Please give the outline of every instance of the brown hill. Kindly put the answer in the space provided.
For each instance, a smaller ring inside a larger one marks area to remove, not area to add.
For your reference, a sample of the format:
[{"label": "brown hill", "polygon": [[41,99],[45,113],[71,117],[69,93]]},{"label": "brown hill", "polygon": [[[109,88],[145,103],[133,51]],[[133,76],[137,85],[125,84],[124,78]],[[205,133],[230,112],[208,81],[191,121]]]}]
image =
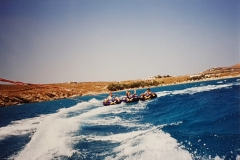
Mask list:
[{"label": "brown hill", "polygon": [[109,91],[105,88],[111,82],[84,82],[80,83],[70,83],[54,84],[50,84],[41,86],[29,85],[0,85],[0,106],[6,106],[19,104],[24,103],[39,102],[65,98],[77,96],[80,96],[88,94],[94,94]]},{"label": "brown hill", "polygon": [[240,68],[240,63],[236,64],[230,67],[231,68]]},{"label": "brown hill", "polygon": [[206,77],[218,77],[231,76],[235,76],[239,75],[240,71],[240,63],[236,64],[230,67],[217,67],[209,69],[201,73],[203,75]]}]

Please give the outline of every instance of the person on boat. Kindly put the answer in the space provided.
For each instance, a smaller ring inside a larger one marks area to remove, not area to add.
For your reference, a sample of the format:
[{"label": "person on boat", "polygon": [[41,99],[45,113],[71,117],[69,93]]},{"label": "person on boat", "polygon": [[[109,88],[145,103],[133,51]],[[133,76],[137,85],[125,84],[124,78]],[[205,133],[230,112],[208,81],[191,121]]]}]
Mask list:
[{"label": "person on boat", "polygon": [[145,97],[146,99],[150,98],[151,94],[152,96],[153,94],[150,90],[150,88],[147,88],[147,89],[144,93],[140,95],[140,98]]},{"label": "person on boat", "polygon": [[120,99],[118,97],[114,97],[111,91],[109,94],[109,96],[103,101],[105,102],[109,101],[110,102],[114,102],[116,99],[119,103]]},{"label": "person on boat", "polygon": [[133,94],[132,96],[130,91],[126,91],[127,102],[128,101],[132,101],[133,99]]},{"label": "person on boat", "polygon": [[127,98],[131,98],[132,96],[130,91],[126,91],[126,94]]},{"label": "person on boat", "polygon": [[147,88],[146,92],[143,94],[148,95],[154,94],[150,91],[150,88]]}]

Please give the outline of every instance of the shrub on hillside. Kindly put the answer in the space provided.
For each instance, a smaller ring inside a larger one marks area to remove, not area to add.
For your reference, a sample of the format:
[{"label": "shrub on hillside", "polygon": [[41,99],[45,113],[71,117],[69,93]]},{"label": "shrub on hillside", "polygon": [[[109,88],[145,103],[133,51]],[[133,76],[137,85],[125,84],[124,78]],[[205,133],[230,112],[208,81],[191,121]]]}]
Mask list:
[{"label": "shrub on hillside", "polygon": [[152,83],[153,86],[158,86],[159,84],[160,83],[154,80]]},{"label": "shrub on hillside", "polygon": [[113,83],[109,85],[108,85],[107,89],[111,91],[115,91],[124,89],[123,85],[118,83]]},{"label": "shrub on hillside", "polygon": [[107,89],[111,91],[114,91],[126,89],[133,88],[146,87],[155,86],[159,85],[159,82],[158,82],[154,80],[155,81],[149,81],[151,82],[145,81],[141,81],[129,83],[112,83],[109,85],[108,85]]}]

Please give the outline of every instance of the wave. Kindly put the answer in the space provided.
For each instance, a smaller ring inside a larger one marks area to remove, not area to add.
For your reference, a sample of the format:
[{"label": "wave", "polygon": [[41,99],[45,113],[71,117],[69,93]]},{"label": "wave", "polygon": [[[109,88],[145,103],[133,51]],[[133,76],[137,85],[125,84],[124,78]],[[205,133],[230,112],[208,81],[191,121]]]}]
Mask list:
[{"label": "wave", "polygon": [[41,120],[37,126],[33,125],[28,128],[35,127],[36,131],[31,138],[30,142],[18,154],[11,157],[13,159],[19,160],[30,159],[53,159],[54,157],[58,157],[63,155],[67,156],[71,156],[75,151],[72,147],[73,140],[74,134],[79,128],[79,121],[76,121],[76,118],[67,116],[73,112],[78,112],[82,111],[87,108],[88,108],[93,104],[98,105],[100,102],[94,99],[87,102],[83,102],[76,105],[72,107],[60,109],[57,113],[51,114],[45,117]]},{"label": "wave", "polygon": [[236,85],[240,85],[239,81],[234,83],[225,84],[217,85],[210,85],[204,86],[194,87],[188,88],[181,90],[168,91],[164,91],[158,92],[156,93],[158,97],[160,97],[168,95],[186,94],[194,94],[196,93],[209,91],[218,89],[232,87],[230,86]]},{"label": "wave", "polygon": [[37,127],[42,120],[47,116],[45,115],[41,115],[38,117],[25,119],[17,121],[12,122],[10,125],[3,127],[0,128],[0,140],[2,140],[6,138],[7,137],[11,136],[22,135],[26,134],[33,133],[35,132]]},{"label": "wave", "polygon": [[[102,102],[96,99],[92,99],[87,102],[82,102],[72,107],[68,108],[64,108],[60,109],[57,113],[51,114],[30,119],[21,120],[22,123],[18,122],[17,121],[10,125],[2,128],[0,128],[0,133],[3,139],[11,135],[12,130],[18,129],[15,135],[20,134],[24,134],[28,133],[32,130],[34,130],[34,132],[29,143],[16,155],[14,155],[10,158],[18,160],[27,159],[52,159],[56,157],[66,156],[70,156],[78,150],[73,149],[74,142],[76,141],[76,133],[80,130],[82,125],[86,125],[88,123],[92,125],[101,123],[101,124],[109,125],[114,123],[118,123],[119,125],[131,127],[138,127],[133,125],[128,121],[122,122],[121,118],[115,117],[112,119],[108,117],[100,120],[96,117],[99,115],[105,113],[124,112],[124,109],[120,109],[124,106],[124,104],[109,106],[102,107]],[[21,132],[27,128],[29,132]],[[7,132],[3,133],[6,128],[9,128]],[[128,107],[125,105],[126,109]],[[22,125],[24,127],[19,127]]]},{"label": "wave", "polygon": [[[127,132],[128,133],[113,134],[105,136],[94,136],[96,135],[81,136],[78,138],[83,139],[83,138],[89,141],[104,141],[114,143],[118,142],[120,145],[112,150],[112,156],[108,156],[105,158],[106,160],[113,159],[185,159],[192,159],[192,155],[180,144],[173,138],[168,133],[164,133],[161,129],[168,124],[158,126],[153,126],[149,125],[147,129],[143,129],[135,131]],[[177,122],[168,125],[179,125],[183,122]],[[106,155],[109,153],[102,153]]]},{"label": "wave", "polygon": [[[116,152],[116,157],[108,157],[105,159],[118,159],[124,156],[131,155],[127,158],[139,158],[143,159],[153,152],[153,148],[155,148],[156,155],[151,155],[159,158],[164,157],[164,154],[160,155],[158,150],[159,148],[164,149],[166,153],[176,152],[176,157],[184,154],[184,159],[191,156],[188,152],[181,148],[177,142],[168,134],[160,130],[164,126],[152,127],[151,124],[138,124],[135,119],[126,120],[114,114],[116,113],[128,111],[129,112],[134,112],[139,110],[138,106],[143,109],[146,104],[142,103],[130,106],[122,104],[113,106],[99,107],[102,102],[95,99],[89,101],[80,103],[72,107],[60,109],[57,113],[37,117],[14,122],[8,126],[0,128],[1,137],[3,138],[10,135],[12,130],[18,129],[15,135],[33,132],[30,142],[17,154],[12,156],[10,159],[22,160],[25,159],[52,159],[57,157],[68,156],[68,157],[79,152],[74,148],[74,144],[80,139],[85,138],[89,140],[99,140],[104,141],[109,140],[122,143],[113,150],[114,155]],[[88,135],[87,137],[81,136],[76,136],[76,133],[80,130],[83,125],[91,126],[98,125],[118,125],[130,128],[139,128],[142,130],[127,132],[129,133],[116,134],[105,136]],[[105,117],[97,116],[101,114],[109,114],[110,113],[114,115],[112,116]],[[72,112],[77,112],[80,114],[69,117]],[[7,128],[9,128],[5,133],[1,132]],[[169,125],[178,125],[178,123]],[[87,108],[91,108],[90,110],[86,110]],[[139,145],[135,145],[138,141]],[[124,148],[128,145],[128,149]]]},{"label": "wave", "polygon": [[219,81],[216,83],[221,84],[223,83],[223,81]]},{"label": "wave", "polygon": [[[171,125],[179,125],[183,123],[182,121],[169,124],[165,124],[157,126],[147,123],[141,124],[139,121],[139,114],[136,114],[146,109],[148,102],[140,102],[135,104],[129,105],[123,103],[118,105],[106,106],[102,107],[102,101],[94,99],[92,99],[86,102],[82,102],[72,107],[59,109],[56,113],[45,115],[41,115],[37,117],[13,122],[7,126],[0,128],[0,140],[2,140],[9,136],[14,136],[27,134],[31,134],[30,141],[23,149],[11,157],[10,159],[22,160],[25,159],[42,159],[46,160],[51,159],[59,159],[63,156],[71,157],[74,153],[79,154],[85,154],[80,152],[73,146],[83,139],[94,142],[99,141],[117,143],[118,145],[112,148],[112,153],[100,153],[106,156],[105,159],[185,159],[194,159],[193,155],[188,151],[169,134],[162,131],[163,126]],[[157,92],[158,97],[169,95],[184,94],[193,94],[217,89],[230,87],[234,85],[240,85],[239,81],[238,83],[211,85],[188,88],[180,90]],[[80,135],[78,134],[84,126],[112,126],[116,125],[128,128],[130,130],[124,131],[127,133],[108,133],[101,135],[95,133],[86,135]],[[123,113],[127,113],[128,115],[135,114],[129,118],[122,117]]]},{"label": "wave", "polygon": [[192,159],[192,157],[190,153],[186,150],[173,138],[167,133],[165,133],[157,128],[158,127],[154,127],[151,129],[138,131],[127,133],[116,135],[112,135],[105,137],[100,137],[99,140],[108,140],[121,142],[121,144],[113,150],[114,156],[110,156],[106,157],[107,160],[114,159],[174,159],[172,160],[178,159],[182,159],[186,160],[188,159]]}]

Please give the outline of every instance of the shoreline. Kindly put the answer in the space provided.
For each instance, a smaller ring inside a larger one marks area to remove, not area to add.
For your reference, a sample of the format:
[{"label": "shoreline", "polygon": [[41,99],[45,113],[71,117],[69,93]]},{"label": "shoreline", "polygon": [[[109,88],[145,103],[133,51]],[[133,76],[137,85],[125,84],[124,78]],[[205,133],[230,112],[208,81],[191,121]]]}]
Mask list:
[{"label": "shoreline", "polygon": [[[25,85],[25,90],[20,90],[24,88],[24,87],[14,86],[10,86],[13,88],[17,88],[18,87],[18,90],[14,90],[0,91],[0,107],[5,107],[19,105],[27,103],[35,103],[39,102],[57,100],[70,98],[86,96],[104,94],[108,94],[110,90],[107,90],[107,85],[108,85],[114,82],[84,82],[79,84],[74,84],[62,85],[52,84],[50,88],[35,88],[30,86],[26,86]],[[226,76],[221,77],[217,77],[207,78],[196,80],[180,81],[172,83],[160,84],[156,86],[151,86],[139,88],[132,88],[115,91],[113,91],[113,93],[120,92],[128,90],[140,89],[149,88],[162,87],[167,86],[184,84],[200,82],[217,80],[235,78],[240,78],[240,74],[236,75]],[[177,80],[177,77],[171,77],[172,79],[176,78]]]},{"label": "shoreline", "polygon": [[[128,90],[140,89],[153,88],[159,87],[170,86],[174,85],[187,84],[192,83],[203,82],[208,81],[221,80],[235,78],[240,78],[240,75],[236,75],[238,76],[231,76],[223,77],[213,78],[201,80],[197,80],[189,82],[181,82],[173,84],[167,84],[155,86],[146,87],[138,88],[133,88],[120,90],[116,91],[112,91],[113,93],[118,92],[120,92]],[[108,94],[110,91],[106,92],[91,94],[85,94],[81,96],[84,96],[94,95],[103,94]]]},{"label": "shoreline", "polygon": [[181,82],[174,84],[169,84],[171,85],[168,84],[162,86],[165,86],[175,85],[184,84],[193,83],[200,82],[211,81],[224,79],[239,78],[240,78],[240,75],[235,75],[237,76],[231,76],[219,77],[206,79],[202,79],[188,82]]},{"label": "shoreline", "polygon": [[[23,100],[25,99],[18,96],[20,95],[16,95],[12,97],[13,101],[12,102],[14,103],[7,103],[10,105],[6,105],[0,106],[1,107],[6,107],[10,106],[21,105],[27,103],[34,103],[48,101],[64,99],[68,99],[66,98],[72,99],[76,97],[80,97],[94,95],[104,94],[108,94],[110,92],[106,90],[102,91],[90,91],[83,94],[70,94],[63,96],[63,93],[62,96],[50,97],[55,95],[52,93],[47,92],[46,95],[48,95],[47,98],[43,99],[33,100],[35,99],[29,100]],[[175,83],[163,84],[157,86],[153,86],[140,88],[136,88],[126,89],[115,91],[113,91],[113,93],[120,92],[127,90],[142,89],[147,88],[151,88],[168,86],[185,84],[201,82],[208,81],[221,80],[235,78],[240,78],[240,75],[237,75],[233,76],[228,76],[211,78],[201,79],[200,80],[188,81],[179,82]],[[10,99],[11,95],[7,98]],[[2,94],[0,97],[1,98],[2,98]],[[42,95],[43,97],[45,96],[43,95]],[[60,92],[62,93],[61,90]],[[111,83],[110,81],[109,83]],[[36,93],[35,94],[36,96]]]}]

